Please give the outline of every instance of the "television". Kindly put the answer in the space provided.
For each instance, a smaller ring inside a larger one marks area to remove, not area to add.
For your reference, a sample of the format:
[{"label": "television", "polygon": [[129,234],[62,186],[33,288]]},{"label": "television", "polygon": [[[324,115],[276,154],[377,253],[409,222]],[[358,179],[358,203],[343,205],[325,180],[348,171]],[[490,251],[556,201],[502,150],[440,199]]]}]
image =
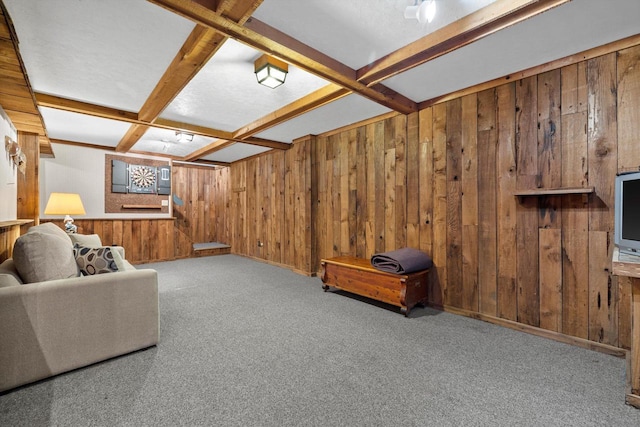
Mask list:
[{"label": "television", "polygon": [[615,233],[614,241],[620,252],[633,255],[640,256],[640,171],[617,175],[615,183],[615,221],[614,225]]}]

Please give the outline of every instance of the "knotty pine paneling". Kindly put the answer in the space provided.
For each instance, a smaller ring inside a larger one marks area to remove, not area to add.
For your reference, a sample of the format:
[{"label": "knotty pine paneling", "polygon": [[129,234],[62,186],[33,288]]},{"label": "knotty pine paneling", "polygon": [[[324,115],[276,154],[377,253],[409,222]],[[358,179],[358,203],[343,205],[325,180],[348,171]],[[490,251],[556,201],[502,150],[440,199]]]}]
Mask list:
[{"label": "knotty pine paneling", "polygon": [[[74,224],[78,226],[78,233],[85,234],[95,234],[99,235],[103,244],[124,246],[126,254],[126,259],[133,264],[138,264],[175,259],[174,218],[166,219],[75,219]],[[64,229],[64,224],[62,220],[43,220],[40,222],[52,222]]]},{"label": "knotty pine paneling", "polygon": [[173,193],[183,201],[183,206],[173,205],[173,215],[176,219],[174,228],[175,258],[189,257],[192,252],[192,244],[199,243],[219,242],[227,244],[231,243],[231,234],[229,218],[230,206],[229,167],[203,167],[191,165],[174,164],[172,168],[173,188]]},{"label": "knotty pine paneling", "polygon": [[[640,133],[640,45],[437,104],[408,116],[400,115],[328,135],[312,136],[285,153],[274,152],[231,165],[231,225],[234,252],[313,272],[322,258],[344,255],[368,257],[377,252],[410,246],[429,252],[435,263],[429,282],[429,303],[516,322],[575,337],[629,349],[630,339],[630,290],[628,281],[610,275],[612,245],[614,180],[617,172],[640,169],[636,138]],[[594,185],[596,194],[531,197],[514,197],[517,190]],[[256,246],[259,238],[265,246]]]},{"label": "knotty pine paneling", "polygon": [[312,212],[312,200],[317,198],[316,179],[312,179],[312,167],[315,163],[313,150],[315,136],[292,143],[292,148],[286,151],[276,150],[244,160],[233,163],[230,172],[230,203],[229,222],[232,252],[279,265],[284,265],[306,274],[315,273],[318,268],[318,260],[315,256],[315,236]]},{"label": "knotty pine paneling", "polygon": [[17,172],[17,218],[34,219],[38,225],[40,208],[39,197],[39,165],[40,149],[38,135],[33,133],[18,131],[18,143],[26,157],[26,164],[25,173]]},{"label": "knotty pine paneling", "polygon": [[[127,261],[136,264],[164,261],[193,256],[193,243],[219,242],[226,243],[231,242],[229,214],[230,172],[228,167],[213,168],[188,165],[174,164],[172,168],[173,192],[184,202],[182,206],[174,204],[173,209],[174,218],[166,218],[90,219],[76,218],[74,224],[78,226],[78,232],[84,234],[98,234],[105,245],[119,245],[125,248]],[[56,223],[60,227],[65,228],[61,220],[43,220]]]}]

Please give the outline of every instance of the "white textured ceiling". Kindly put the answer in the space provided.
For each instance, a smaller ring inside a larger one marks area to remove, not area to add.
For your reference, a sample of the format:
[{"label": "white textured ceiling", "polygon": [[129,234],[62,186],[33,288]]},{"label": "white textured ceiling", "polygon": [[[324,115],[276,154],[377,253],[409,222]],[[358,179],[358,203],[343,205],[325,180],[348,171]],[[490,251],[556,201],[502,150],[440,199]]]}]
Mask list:
[{"label": "white textured ceiling", "polygon": [[415,20],[404,20],[404,11],[407,5],[415,5],[415,0],[305,0],[301,1],[283,0],[265,0],[254,14],[254,17],[343,63],[354,69],[358,69],[414,41],[495,1],[496,0],[436,0],[437,14],[433,21],[427,25],[421,25]]},{"label": "white textured ceiling", "polygon": [[193,135],[192,141],[186,142],[178,142],[176,132],[177,131],[154,127],[150,127],[139,141],[131,148],[136,151],[170,155],[180,157],[187,156],[193,152],[215,141],[215,139],[197,135]]},{"label": "white textured ceiling", "polygon": [[254,72],[254,62],[262,53],[233,40],[227,40],[216,54],[163,112],[161,117],[229,131],[233,131],[249,123],[326,85],[326,81],[293,66],[289,66],[289,70],[285,84],[275,89],[258,84]]},{"label": "white textured ceiling", "polygon": [[256,135],[261,138],[271,139],[281,141],[291,141],[302,136],[319,134],[360,121],[368,119],[392,111],[387,108],[373,102],[356,94],[352,94],[305,114],[292,119],[281,125],[276,126]]},{"label": "white textured ceiling", "polygon": [[640,33],[640,0],[574,0],[545,13],[531,18],[516,26],[510,27],[467,46],[384,81],[385,85],[418,102],[430,99],[532,67],[583,51],[593,47]]},{"label": "white textured ceiling", "polygon": [[[144,0],[3,0],[14,23],[27,73],[35,91],[137,113],[193,29],[192,22]],[[427,100],[632,35],[640,34],[640,0],[574,0],[383,81],[384,85],[416,102]],[[489,4],[492,0],[437,0],[437,15],[432,23],[424,26],[403,17],[404,8],[414,0],[264,0],[254,13],[253,17],[356,70]],[[329,83],[293,66],[284,85],[272,90],[256,84],[252,63],[262,53],[229,39],[159,116],[164,119],[231,132],[244,127],[322,87]],[[388,108],[356,94],[352,94],[261,131],[254,136],[287,143],[305,135],[322,133],[388,112]],[[50,138],[115,148],[131,125],[127,123],[40,107]],[[135,150],[184,157],[216,140],[197,135],[191,144],[177,145],[173,130],[152,128],[131,148]],[[231,162],[268,150],[264,147],[237,143],[202,158],[210,161]]]},{"label": "white textured ceiling", "polygon": [[30,81],[36,91],[130,111],[138,111],[193,28],[194,24],[146,1],[127,1],[115,0],[6,0],[6,4],[17,31],[22,55]]},{"label": "white textured ceiling", "polygon": [[244,158],[253,156],[270,150],[267,148],[241,143],[235,143],[229,147],[222,149],[214,154],[203,157],[206,160],[224,162],[231,163]]},{"label": "white textured ceiling", "polygon": [[[50,137],[53,139],[98,145],[103,145],[109,147],[115,147],[125,134],[129,127],[129,124],[119,121],[101,118],[88,115],[70,112],[44,107],[40,107],[40,111],[47,126]],[[90,134],[90,138],[86,137]]]}]

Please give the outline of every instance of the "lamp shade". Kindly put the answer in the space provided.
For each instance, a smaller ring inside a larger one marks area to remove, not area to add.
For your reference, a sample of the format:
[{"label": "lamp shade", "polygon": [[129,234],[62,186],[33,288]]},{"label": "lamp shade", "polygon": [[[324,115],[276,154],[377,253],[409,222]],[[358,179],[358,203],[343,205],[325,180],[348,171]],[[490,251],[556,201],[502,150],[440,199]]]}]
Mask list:
[{"label": "lamp shade", "polygon": [[79,194],[71,193],[54,193],[56,192],[50,194],[44,213],[46,215],[82,215],[86,214]]},{"label": "lamp shade", "polygon": [[288,64],[275,58],[269,56],[265,54],[256,60],[254,64],[254,68],[257,80],[261,84],[271,88],[274,88],[284,83],[288,72]]}]

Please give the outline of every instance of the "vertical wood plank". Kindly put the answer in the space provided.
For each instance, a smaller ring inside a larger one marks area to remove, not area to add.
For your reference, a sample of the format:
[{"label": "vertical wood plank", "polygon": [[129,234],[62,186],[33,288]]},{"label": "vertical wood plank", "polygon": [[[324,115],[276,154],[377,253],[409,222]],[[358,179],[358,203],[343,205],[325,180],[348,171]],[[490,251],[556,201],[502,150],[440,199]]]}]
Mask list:
[{"label": "vertical wood plank", "polygon": [[392,118],[385,121],[385,140],[384,163],[385,184],[384,189],[384,195],[385,199],[384,204],[385,209],[384,216],[384,232],[385,240],[384,247],[385,251],[396,250],[396,217],[395,210],[396,206],[395,202],[396,194],[396,175],[395,171],[396,163],[395,132],[395,123]]},{"label": "vertical wood plank", "polygon": [[340,146],[339,194],[340,196],[339,215],[338,219],[340,224],[339,254],[344,255],[352,255],[350,252],[350,225],[349,221],[350,217],[349,210],[350,195],[349,184],[349,165],[350,134],[347,132],[342,132],[338,138]]},{"label": "vertical wood plank", "polygon": [[420,250],[420,175],[419,177],[420,164],[419,113],[415,112],[407,116],[406,166],[406,246]]},{"label": "vertical wood plank", "polygon": [[295,157],[294,153],[295,143],[293,147],[285,153],[284,180],[284,224],[283,253],[283,261],[291,266],[294,262],[295,256],[295,237],[294,233],[295,227],[295,219],[294,194],[293,187],[295,179],[297,179],[293,173],[293,164]]},{"label": "vertical wood plank", "polygon": [[630,277],[622,276],[618,276],[618,294],[619,298],[618,305],[618,322],[619,326],[618,333],[618,343],[619,347],[629,350],[631,348],[632,320],[631,307],[632,291],[631,286],[632,280]]},{"label": "vertical wood plank", "polygon": [[356,198],[355,203],[356,239],[356,256],[362,258],[368,258],[367,253],[367,226],[369,210],[367,208],[367,184],[369,164],[366,153],[367,145],[366,127],[362,126],[357,128],[356,135],[356,149],[355,158],[353,164],[356,169],[355,174],[355,192]]},{"label": "vertical wood plank", "polygon": [[638,147],[638,135],[640,135],[640,46],[636,46],[617,52],[617,76],[618,88],[617,92],[618,150],[618,171],[620,172],[640,169],[640,151]]},{"label": "vertical wood plank", "polygon": [[[613,232],[614,216],[614,189],[615,175],[610,172],[616,170],[618,161],[617,85],[616,54],[612,53],[587,61],[588,109],[588,170],[589,184],[595,187],[595,196],[589,198],[589,242],[607,242],[606,235]],[[604,244],[604,248],[589,245],[589,256],[588,265],[595,267],[589,270],[589,307],[588,320],[590,339],[613,340],[617,345],[617,303],[617,285],[608,270],[603,270],[605,262],[610,262],[613,250],[612,246]],[[607,304],[602,303],[603,295],[607,295]],[[608,291],[614,294],[609,296]]]},{"label": "vertical wood plank", "polygon": [[463,282],[462,239],[462,188],[461,184],[462,172],[462,104],[461,97],[446,103],[447,109],[446,143],[447,209],[446,215],[447,255],[447,291],[445,303],[452,306],[465,308],[463,304],[463,294],[464,286]]},{"label": "vertical wood plank", "polygon": [[618,298],[617,279],[610,275],[613,245],[608,232],[593,232],[589,233],[589,274],[589,340],[618,346],[618,321],[617,310]]},{"label": "vertical wood plank", "polygon": [[496,209],[497,205],[496,160],[497,141],[496,120],[496,96],[494,88],[478,93],[478,134],[477,138],[478,166],[478,197],[479,201],[478,212],[478,244],[482,249],[479,254],[478,264],[479,268],[478,284],[479,288],[479,311],[494,317],[497,313],[497,226]]},{"label": "vertical wood plank", "polygon": [[515,83],[500,86],[496,89],[497,101],[498,145],[496,165],[497,171],[497,218],[499,218],[497,226],[497,317],[513,320],[517,319],[516,270],[516,234],[517,200],[513,195],[515,193],[517,176],[515,137]]},{"label": "vertical wood plank", "polygon": [[461,171],[461,185],[462,189],[461,198],[462,248],[462,308],[474,311],[479,311],[478,271],[479,267],[478,256],[478,164],[477,141],[477,94],[471,94],[462,98]]},{"label": "vertical wood plank", "polygon": [[406,141],[407,129],[407,116],[403,115],[397,115],[394,120],[395,162],[395,186],[394,190],[395,196],[395,205],[394,209],[395,219],[395,239],[394,248],[401,248],[407,246],[407,238],[406,234],[407,230],[407,187]]},{"label": "vertical wood plank", "polygon": [[433,249],[432,239],[433,225],[433,184],[434,180],[433,171],[433,108],[430,107],[419,112],[419,203],[420,245],[420,249],[426,253],[431,254]]},{"label": "vertical wood plank", "polygon": [[[17,141],[25,157],[27,166],[24,173],[17,173],[17,201],[16,212],[17,218],[24,219],[34,219],[34,225],[38,225],[40,216],[40,200],[39,177],[39,162],[40,154],[37,134],[19,131],[17,134]],[[49,193],[44,196],[48,199]],[[4,140],[1,145],[4,147]],[[4,151],[3,155],[7,154]]]},{"label": "vertical wood plank", "polygon": [[378,240],[378,236],[376,226],[376,208],[377,202],[375,148],[375,124],[368,124],[365,128],[366,141],[365,154],[366,173],[367,177],[366,186],[366,213],[365,220],[366,246],[365,257],[369,259],[376,251],[376,244]]},{"label": "vertical wood plank", "polygon": [[616,142],[617,134],[616,105],[616,54],[610,54],[592,59],[587,62],[588,94],[589,101],[588,110],[588,148],[589,184],[595,187],[596,197],[590,197],[590,230],[597,231],[613,231],[614,182],[616,176],[610,172],[617,169],[617,146]]},{"label": "vertical wood plank", "polygon": [[357,165],[357,140],[358,134],[357,129],[351,129],[348,133],[348,161],[347,165],[348,171],[347,214],[348,232],[348,253],[355,257],[357,250]]},{"label": "vertical wood plank", "polygon": [[[589,260],[588,211],[588,198],[581,196],[565,196],[562,200],[562,249],[563,287],[558,298],[563,308],[561,333],[584,338],[588,338],[588,295],[589,269],[583,267]],[[587,75],[585,62],[561,68],[562,90],[561,98],[562,110],[562,133],[561,137],[562,153],[562,169],[561,178],[562,186],[571,187],[588,186],[587,117]]]},{"label": "vertical wood plank", "polygon": [[[534,198],[520,198],[517,210],[517,239],[516,243],[517,263],[517,321],[526,324],[534,326],[539,326],[538,252],[538,201]],[[517,189],[531,189],[539,187],[537,144],[537,81],[535,76],[518,81],[516,85],[516,141],[517,163]]]},{"label": "vertical wood plank", "polygon": [[568,227],[563,228],[562,236],[563,260],[563,286],[561,299],[563,306],[563,323],[562,332],[569,335],[584,338],[588,338],[588,299],[589,269],[584,267],[589,263],[589,246],[588,219],[581,211],[579,203],[581,196],[576,197],[567,197],[566,205],[576,207],[571,211],[565,211],[564,214]]},{"label": "vertical wood plank", "polygon": [[375,223],[374,223],[376,239],[375,244],[375,252],[385,252],[387,238],[385,225],[386,201],[386,191],[385,166],[385,133],[386,121],[379,121],[374,126],[374,145],[373,149],[374,159],[374,177],[373,188],[376,193],[375,204]]},{"label": "vertical wood plank", "polygon": [[328,257],[327,240],[327,206],[328,202],[327,197],[327,181],[326,140],[325,138],[316,138],[314,146],[315,146],[317,163],[317,189],[318,195],[315,228],[316,232],[317,258],[322,259]]},{"label": "vertical wood plank", "polygon": [[[537,134],[538,154],[538,171],[539,183],[542,188],[559,188],[562,184],[562,151],[560,145],[562,131],[560,115],[561,77],[560,70],[554,70],[538,75],[537,113],[538,117],[538,130]],[[561,196],[550,196],[539,199],[539,211],[540,215],[539,228],[558,228],[562,225],[560,212],[562,200]]]},{"label": "vertical wood plank", "polygon": [[562,331],[562,318],[563,308],[561,294],[562,296],[562,264],[561,260],[562,256],[560,252],[562,244],[561,230],[557,228],[541,228],[539,231],[539,243],[540,249],[539,253],[540,297],[540,328],[558,332]]},{"label": "vertical wood plank", "polygon": [[432,281],[429,294],[433,303],[444,303],[448,300],[447,291],[447,248],[446,243],[447,229],[447,198],[446,153],[446,141],[447,111],[446,104],[438,104],[433,107],[433,230],[432,258],[434,263],[435,271],[431,276]]}]

